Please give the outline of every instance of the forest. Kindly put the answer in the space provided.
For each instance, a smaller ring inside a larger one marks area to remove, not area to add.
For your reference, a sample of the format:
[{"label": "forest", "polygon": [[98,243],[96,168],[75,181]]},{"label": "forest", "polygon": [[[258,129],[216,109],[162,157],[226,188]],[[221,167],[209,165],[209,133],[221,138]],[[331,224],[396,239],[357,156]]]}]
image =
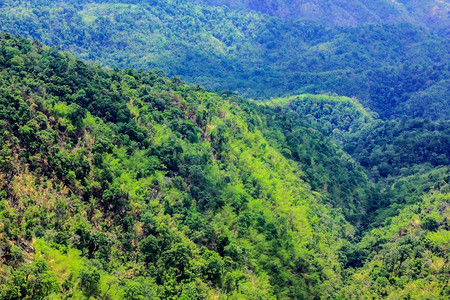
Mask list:
[{"label": "forest", "polygon": [[197,2],[217,6],[226,6],[235,9],[242,9],[248,11],[256,11],[273,16],[291,19],[304,19],[316,22],[330,26],[353,26],[365,23],[377,23],[386,24],[403,23],[407,22],[444,32],[448,31],[447,20],[445,15],[450,7],[449,3],[445,1],[434,0],[420,1],[412,1],[402,0],[398,1],[382,0],[341,0],[329,1],[307,0],[244,0],[240,1],[230,0],[193,0]]},{"label": "forest", "polygon": [[202,5],[185,1],[78,0],[74,1],[26,0],[22,1],[3,0],[0,12],[0,29],[39,41],[51,46],[58,46],[82,59],[98,62],[105,66],[124,68],[128,67],[150,71],[156,68],[163,70],[169,77],[177,75],[190,84],[200,84],[210,90],[225,90],[238,91],[240,95],[256,99],[265,99],[293,94],[311,93],[315,94],[336,93],[341,96],[356,97],[368,108],[386,119],[397,118],[405,115],[423,118],[440,119],[449,115],[449,82],[448,69],[449,53],[448,34],[418,26],[414,23],[364,23],[354,27],[329,27],[306,20],[275,18],[255,12],[246,13],[224,7]]},{"label": "forest", "polygon": [[[287,1],[244,1],[238,6],[235,1],[98,1],[0,0],[0,255],[0,299],[387,299],[448,299],[450,295],[450,220],[450,111],[447,39],[440,28],[430,27],[408,1],[401,9],[411,20],[337,25],[279,14]],[[279,10],[268,13],[268,3],[277,3]],[[342,10],[344,1],[330,1]],[[387,18],[377,11],[379,21]]]}]

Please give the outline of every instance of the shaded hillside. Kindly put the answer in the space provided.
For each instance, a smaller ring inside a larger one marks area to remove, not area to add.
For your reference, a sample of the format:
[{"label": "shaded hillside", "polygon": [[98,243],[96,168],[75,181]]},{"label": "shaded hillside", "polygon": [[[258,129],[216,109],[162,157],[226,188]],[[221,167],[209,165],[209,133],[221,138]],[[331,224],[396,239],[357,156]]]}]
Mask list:
[{"label": "shaded hillside", "polygon": [[[406,177],[391,187],[393,193],[390,198],[394,204],[385,214],[379,216],[379,224],[367,232],[359,243],[355,245],[348,244],[341,249],[340,258],[347,266],[346,284],[342,294],[344,298],[357,299],[381,299],[398,298],[421,299],[425,298],[434,299],[447,299],[450,295],[448,283],[450,232],[450,175],[448,168],[444,168],[419,176]],[[417,188],[421,183],[426,188],[425,192]]]},{"label": "shaded hillside", "polygon": [[[450,174],[449,170],[450,146],[449,124],[445,121],[433,122],[426,120],[404,118],[397,121],[384,121],[375,119],[363,109],[356,99],[318,95],[302,95],[278,99],[258,103],[266,112],[275,111],[276,115],[272,119],[282,120],[282,131],[288,136],[293,124],[313,128],[332,138],[365,167],[368,175],[378,182],[367,200],[365,218],[367,229],[363,231],[360,241],[344,243],[339,252],[339,260],[344,266],[344,281],[340,296],[346,299],[385,299],[396,298],[419,299],[425,298],[436,299],[447,299],[450,295],[448,284],[450,230]],[[339,178],[334,178],[334,182],[339,182]]]},{"label": "shaded hillside", "polygon": [[409,120],[403,119],[396,121],[390,121],[386,122],[378,121],[366,126],[362,127],[359,132],[349,134],[345,139],[343,148],[357,160],[363,166],[371,172],[372,178],[376,180],[390,176],[409,175],[408,170],[419,165],[429,165],[433,167],[444,166],[450,165],[450,124],[448,121],[432,122],[428,120],[414,119]]},{"label": "shaded hillside", "polygon": [[290,119],[297,120],[301,126],[314,128],[326,136],[330,137],[338,144],[356,161],[365,168],[371,179],[375,181],[382,180],[388,177],[403,176],[409,176],[421,168],[426,169],[450,165],[450,125],[448,121],[432,121],[428,119],[412,118],[404,118],[396,120],[384,121],[376,118],[366,111],[356,99],[343,97],[319,95],[301,95],[285,98],[275,99],[268,101],[259,102],[260,105],[269,107],[278,111],[280,116],[291,115]]},{"label": "shaded hillside", "polygon": [[256,13],[246,13],[221,7],[211,7],[180,1],[154,1],[150,2],[132,1],[49,1],[39,0],[13,1],[5,0],[0,11],[0,29],[35,39],[50,45],[58,45],[82,58],[99,62],[105,65],[151,70],[157,66],[171,75],[179,75],[190,83],[199,83],[210,89],[237,90],[245,96],[264,99],[291,93],[335,93],[360,99],[361,103],[385,118],[399,117],[404,114],[435,119],[447,118],[449,104],[447,95],[448,85],[448,41],[410,24],[382,25],[364,25],[346,28],[327,28],[321,25],[301,21],[273,18]]},{"label": "shaded hillside", "polygon": [[234,9],[241,9],[252,10],[264,13],[270,15],[283,18],[302,19],[313,21],[330,26],[353,26],[364,23],[374,23],[378,24],[391,23],[411,23],[428,27],[435,30],[445,32],[450,24],[448,16],[450,5],[447,1],[430,0],[400,1],[378,0],[338,0],[328,1],[294,0],[249,0],[245,1],[225,0],[199,0],[197,1],[211,5],[225,5]]},{"label": "shaded hillside", "polygon": [[[348,220],[355,224],[366,225],[369,220],[365,210],[372,205],[371,202],[377,193],[372,189],[363,169],[346,153],[337,144],[342,145],[342,139],[350,130],[358,130],[362,124],[366,124],[372,121],[371,117],[356,100],[343,97],[332,97],[321,95],[302,95],[295,97],[261,102],[255,101],[255,108],[261,112],[266,128],[263,132],[268,139],[274,143],[287,158],[300,162],[306,175],[306,179],[313,189],[322,190],[331,197],[329,203],[335,207],[341,207]],[[309,107],[310,111],[293,109],[295,105]],[[312,143],[310,137],[316,137],[312,139],[319,142]]]}]

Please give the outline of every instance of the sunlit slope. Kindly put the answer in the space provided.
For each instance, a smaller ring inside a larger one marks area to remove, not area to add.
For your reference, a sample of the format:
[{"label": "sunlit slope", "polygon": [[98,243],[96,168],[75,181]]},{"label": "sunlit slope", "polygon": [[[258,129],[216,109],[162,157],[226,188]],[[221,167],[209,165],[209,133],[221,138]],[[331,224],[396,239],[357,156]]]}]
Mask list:
[{"label": "sunlit slope", "polygon": [[389,199],[392,203],[393,208],[384,210],[384,213],[379,215],[377,225],[367,232],[358,244],[345,246],[341,252],[348,267],[348,273],[343,294],[345,298],[370,299],[376,298],[447,299],[450,294],[448,287],[449,254],[450,236],[449,231],[450,209],[449,171],[448,167],[434,170],[421,176],[413,176],[405,177],[398,182],[388,188],[391,195]]},{"label": "sunlit slope", "polygon": [[187,86],[177,78],[173,80],[150,73],[128,69],[120,71],[89,66],[66,53],[2,33],[0,52],[0,114],[2,130],[0,137],[1,243],[2,255],[0,296],[4,299],[21,299],[35,295],[81,295],[97,297],[128,298],[133,295],[166,299],[184,297],[193,299],[223,296],[239,298],[306,297],[329,297],[341,288],[341,264],[337,259],[337,251],[345,239],[354,236],[354,229],[344,218],[339,209],[332,209],[324,203],[327,195],[312,191],[299,163],[286,158],[263,134],[266,129],[259,113],[243,100],[222,97],[199,88]]},{"label": "sunlit slope", "polygon": [[300,95],[259,102],[259,104],[279,111],[279,114],[290,114],[292,119],[297,119],[302,126],[314,128],[326,136],[330,137],[358,162],[364,167],[372,179],[376,181],[391,176],[407,176],[423,168],[427,169],[442,166],[448,166],[450,162],[450,127],[448,121],[432,121],[428,119],[414,118],[405,118],[387,121],[379,119],[377,114],[366,110],[357,99],[337,96],[317,95]]}]

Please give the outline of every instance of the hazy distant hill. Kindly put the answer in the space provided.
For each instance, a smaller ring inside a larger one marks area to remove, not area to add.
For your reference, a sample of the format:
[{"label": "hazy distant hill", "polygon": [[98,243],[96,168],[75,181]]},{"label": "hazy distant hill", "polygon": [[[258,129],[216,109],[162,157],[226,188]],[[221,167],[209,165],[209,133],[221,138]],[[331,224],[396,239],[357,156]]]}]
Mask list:
[{"label": "hazy distant hill", "polygon": [[319,22],[327,25],[338,26],[349,26],[364,23],[391,23],[406,22],[423,25],[435,29],[445,29],[449,24],[448,14],[450,5],[448,1],[430,0],[337,0],[328,1],[308,0],[246,0],[242,1],[230,0],[198,0],[202,2],[213,5],[224,5],[234,8],[253,10],[265,13],[274,16],[286,18],[302,19],[306,19]]},{"label": "hazy distant hill", "polygon": [[[306,21],[268,17],[260,13],[253,13],[183,1],[80,0],[76,1],[25,0],[21,1],[3,0],[0,12],[0,30],[17,34],[43,42],[49,45],[56,45],[85,59],[99,62],[103,65],[151,70],[157,66],[170,76],[179,75],[188,82],[194,84],[199,83],[210,89],[239,91],[244,96],[264,99],[288,94],[315,93],[334,93],[360,99],[362,104],[386,118],[408,115],[416,117],[427,117],[435,120],[447,118],[448,54],[448,41],[410,24],[364,24],[353,27],[336,27],[332,28]],[[352,9],[363,14],[364,9]]]}]

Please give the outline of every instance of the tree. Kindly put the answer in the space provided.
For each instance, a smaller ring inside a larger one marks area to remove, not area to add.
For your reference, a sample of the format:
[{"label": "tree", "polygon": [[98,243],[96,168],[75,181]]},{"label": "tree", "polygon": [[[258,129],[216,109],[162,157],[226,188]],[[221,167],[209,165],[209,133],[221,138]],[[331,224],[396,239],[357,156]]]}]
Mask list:
[{"label": "tree", "polygon": [[87,267],[83,267],[85,268],[81,269],[78,277],[80,280],[80,285],[83,290],[84,294],[89,297],[90,296],[96,296],[99,292],[99,288],[100,274],[96,268],[92,268],[88,269]]}]

